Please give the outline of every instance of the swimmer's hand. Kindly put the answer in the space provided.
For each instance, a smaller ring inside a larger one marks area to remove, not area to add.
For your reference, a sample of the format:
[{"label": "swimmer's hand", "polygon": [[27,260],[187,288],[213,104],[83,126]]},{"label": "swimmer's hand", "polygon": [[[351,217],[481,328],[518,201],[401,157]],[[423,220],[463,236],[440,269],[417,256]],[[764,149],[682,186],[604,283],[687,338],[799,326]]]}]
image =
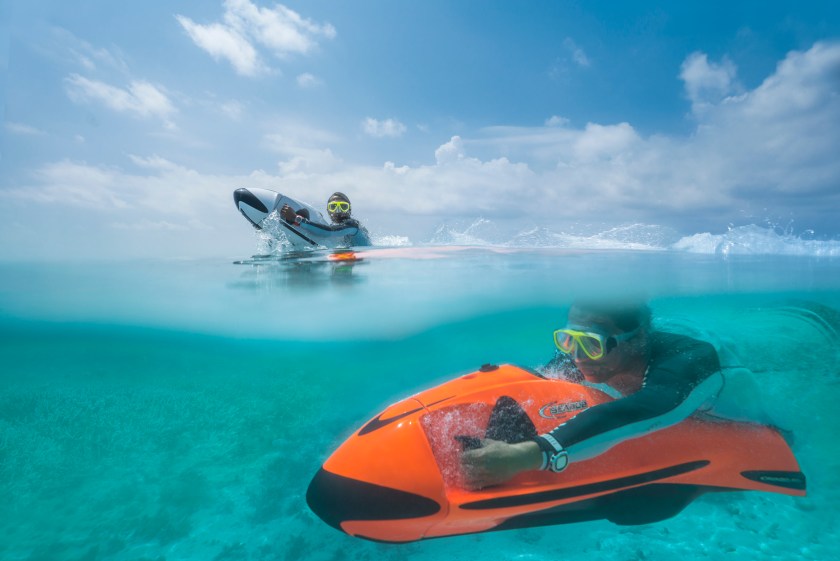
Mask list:
[{"label": "swimmer's hand", "polygon": [[466,488],[474,490],[503,483],[524,471],[539,469],[542,463],[542,453],[536,442],[528,441],[512,444],[490,439],[482,439],[480,448],[465,451],[461,455],[461,466]]},{"label": "swimmer's hand", "polygon": [[280,215],[282,219],[288,223],[294,223],[297,216],[295,212],[288,204],[284,204],[280,211]]}]

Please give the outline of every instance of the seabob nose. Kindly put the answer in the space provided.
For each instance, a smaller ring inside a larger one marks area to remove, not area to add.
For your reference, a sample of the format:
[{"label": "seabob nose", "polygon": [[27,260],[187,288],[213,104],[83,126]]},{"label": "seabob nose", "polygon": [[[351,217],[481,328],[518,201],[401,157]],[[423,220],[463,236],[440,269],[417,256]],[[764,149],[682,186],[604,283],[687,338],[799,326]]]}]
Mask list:
[{"label": "seabob nose", "polygon": [[436,501],[423,496],[338,475],[321,468],[314,477],[307,490],[306,499],[311,510],[328,524],[342,531],[341,523],[347,521],[394,520],[425,517],[439,512],[441,507]]}]

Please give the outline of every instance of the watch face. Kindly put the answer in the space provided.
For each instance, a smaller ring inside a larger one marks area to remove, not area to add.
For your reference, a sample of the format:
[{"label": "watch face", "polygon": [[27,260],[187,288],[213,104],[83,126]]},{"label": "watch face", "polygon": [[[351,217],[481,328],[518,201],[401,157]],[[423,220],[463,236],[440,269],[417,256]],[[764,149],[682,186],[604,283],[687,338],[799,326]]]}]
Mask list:
[{"label": "watch face", "polygon": [[568,464],[568,454],[564,451],[554,455],[551,459],[551,467],[552,471],[559,472],[566,468]]}]

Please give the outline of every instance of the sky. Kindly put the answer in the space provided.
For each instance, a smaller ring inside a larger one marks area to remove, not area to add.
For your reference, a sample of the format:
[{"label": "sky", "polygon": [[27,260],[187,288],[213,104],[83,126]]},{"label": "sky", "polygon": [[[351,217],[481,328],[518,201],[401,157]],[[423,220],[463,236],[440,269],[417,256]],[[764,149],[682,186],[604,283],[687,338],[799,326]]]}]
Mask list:
[{"label": "sky", "polygon": [[273,189],[320,207],[336,189],[350,195],[354,213],[377,236],[404,236],[416,244],[430,240],[437,226],[465,224],[482,217],[514,232],[539,226],[558,232],[632,224],[661,225],[687,235],[755,224],[830,240],[840,236],[840,3],[829,1],[670,2],[407,0],[327,1],[198,0],[137,2],[14,0],[0,4],[0,88],[4,111],[0,142],[0,260],[82,258],[247,256],[254,250],[255,234],[233,205],[232,191],[240,186]]}]

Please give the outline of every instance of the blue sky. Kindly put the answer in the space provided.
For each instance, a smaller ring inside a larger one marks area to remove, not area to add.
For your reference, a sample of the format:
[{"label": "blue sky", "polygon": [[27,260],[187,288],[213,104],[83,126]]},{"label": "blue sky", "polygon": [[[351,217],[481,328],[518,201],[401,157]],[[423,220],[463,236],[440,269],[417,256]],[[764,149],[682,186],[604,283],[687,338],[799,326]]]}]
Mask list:
[{"label": "blue sky", "polygon": [[437,225],[484,217],[515,231],[541,225],[559,233],[590,224],[658,224],[686,234],[724,231],[731,225],[770,223],[831,238],[840,235],[840,149],[840,5],[836,2],[666,2],[290,1],[283,3],[249,0],[119,3],[96,0],[85,2],[37,1],[0,4],[0,54],[4,108],[0,169],[0,258],[246,255],[254,248],[253,232],[233,207],[231,192],[238,187],[268,187],[320,206],[334,189],[349,193],[356,213],[375,233],[408,236],[413,242],[427,241]]}]

